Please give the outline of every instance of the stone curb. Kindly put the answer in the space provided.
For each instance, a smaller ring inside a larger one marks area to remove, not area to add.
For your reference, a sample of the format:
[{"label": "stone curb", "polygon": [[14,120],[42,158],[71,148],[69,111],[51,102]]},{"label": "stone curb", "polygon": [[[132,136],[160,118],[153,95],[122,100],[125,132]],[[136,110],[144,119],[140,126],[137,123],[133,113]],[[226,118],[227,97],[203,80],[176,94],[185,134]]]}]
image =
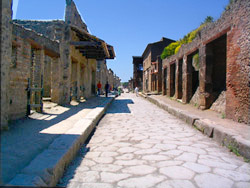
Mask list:
[{"label": "stone curb", "polygon": [[89,136],[95,127],[97,122],[101,119],[109,105],[111,104],[114,99],[114,96],[106,103],[105,101],[104,107],[97,107],[90,112],[82,119],[76,122],[72,128],[68,130],[65,134],[61,135],[52,142],[49,147],[33,159],[28,166],[27,166],[8,183],[7,186],[55,186],[64,173],[64,170],[67,166],[74,158],[81,146],[86,140]]},{"label": "stone curb", "polygon": [[250,159],[250,141],[243,138],[239,135],[236,134],[232,131],[224,129],[218,124],[208,119],[205,119],[198,116],[195,116],[186,111],[175,108],[170,105],[165,103],[161,103],[157,100],[152,98],[152,97],[144,95],[143,93],[138,94],[142,97],[143,97],[152,103],[163,109],[167,111],[171,114],[183,120],[191,126],[195,127],[197,129],[209,137],[214,139],[215,141],[224,146],[225,146],[231,150],[233,149],[234,151],[247,159]]}]

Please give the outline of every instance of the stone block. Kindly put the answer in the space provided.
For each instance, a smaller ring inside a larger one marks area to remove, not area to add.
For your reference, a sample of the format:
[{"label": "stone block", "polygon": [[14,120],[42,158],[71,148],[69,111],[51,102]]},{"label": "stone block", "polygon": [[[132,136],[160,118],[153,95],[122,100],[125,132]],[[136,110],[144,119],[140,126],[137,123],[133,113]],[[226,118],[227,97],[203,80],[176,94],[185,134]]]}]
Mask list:
[{"label": "stone block", "polygon": [[183,120],[190,125],[193,125],[195,121],[195,120],[200,119],[198,117],[191,115],[186,111],[179,111],[178,117]]},{"label": "stone block", "polygon": [[194,125],[196,127],[202,132],[209,137],[213,137],[213,133],[214,127],[211,122],[207,119],[197,119],[199,120],[195,120]]},{"label": "stone block", "polygon": [[6,186],[30,186],[35,187],[48,186],[39,176],[33,175],[21,174],[19,174],[15,176]]},{"label": "stone block", "polygon": [[41,177],[44,182],[49,186],[55,186],[59,178],[63,175],[65,164],[67,160],[67,158],[66,154],[69,150],[61,150],[47,149],[36,157],[27,167],[22,170],[23,175],[24,174],[31,175],[35,175]]}]

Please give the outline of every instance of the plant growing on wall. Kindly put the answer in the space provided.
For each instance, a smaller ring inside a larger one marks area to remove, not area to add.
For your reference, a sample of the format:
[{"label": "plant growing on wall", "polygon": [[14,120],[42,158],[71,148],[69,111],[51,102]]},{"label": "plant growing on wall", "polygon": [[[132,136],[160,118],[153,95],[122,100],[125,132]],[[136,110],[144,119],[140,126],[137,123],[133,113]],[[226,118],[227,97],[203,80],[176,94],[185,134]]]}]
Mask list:
[{"label": "plant growing on wall", "polygon": [[213,17],[209,16],[208,15],[198,28],[190,32],[181,39],[175,42],[171,43],[166,47],[164,49],[161,55],[161,59],[165,59],[165,58],[178,53],[179,50],[183,44],[186,44],[192,42],[194,40],[198,33],[207,23],[210,23],[214,21]]}]

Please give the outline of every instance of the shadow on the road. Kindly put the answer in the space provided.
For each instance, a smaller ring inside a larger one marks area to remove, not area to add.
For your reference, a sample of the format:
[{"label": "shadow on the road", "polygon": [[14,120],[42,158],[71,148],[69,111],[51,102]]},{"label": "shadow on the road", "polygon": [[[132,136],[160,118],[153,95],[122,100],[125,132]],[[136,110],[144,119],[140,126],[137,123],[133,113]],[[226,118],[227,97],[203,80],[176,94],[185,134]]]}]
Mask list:
[{"label": "shadow on the road", "polygon": [[[1,147],[0,174],[2,174],[2,182],[8,182],[24,167],[36,156],[46,148],[56,138],[63,134],[63,133],[67,128],[67,119],[85,109],[93,109],[99,107],[104,107],[107,102],[109,98],[97,97],[96,98],[92,98],[76,106],[68,105],[63,106],[67,109],[62,113],[57,114],[51,113],[34,114],[27,118],[20,119],[12,122],[8,131],[1,132]],[[58,132],[53,129],[52,128],[52,132],[45,130],[59,123],[63,123],[59,126],[62,127],[62,132]],[[66,135],[68,139],[72,139],[77,135]],[[39,119],[45,115],[54,118]]]},{"label": "shadow on the road", "polygon": [[117,99],[114,101],[113,102],[106,112],[106,114],[111,113],[131,113],[130,108],[129,110],[128,104],[134,104],[133,100],[129,99]]}]

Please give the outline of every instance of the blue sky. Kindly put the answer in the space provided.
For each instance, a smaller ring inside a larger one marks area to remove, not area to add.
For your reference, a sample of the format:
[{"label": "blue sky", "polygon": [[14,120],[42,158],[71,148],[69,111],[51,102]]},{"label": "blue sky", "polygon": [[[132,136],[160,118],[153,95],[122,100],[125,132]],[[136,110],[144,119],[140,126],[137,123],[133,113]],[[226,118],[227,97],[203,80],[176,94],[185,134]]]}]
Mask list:
[{"label": "blue sky", "polygon": [[[147,45],[147,44],[158,41],[163,37],[177,40],[181,38],[186,34],[199,26],[207,16],[212,16],[217,20],[230,0],[75,0],[76,5],[83,18],[92,34],[104,40],[109,44],[114,46],[116,54],[116,60],[108,60],[108,67],[112,69],[123,81],[128,81],[133,74],[132,56],[141,56]],[[17,11],[13,10],[13,15],[18,19],[40,20],[57,19],[64,19],[65,0],[14,0],[13,5],[18,4]]]}]

